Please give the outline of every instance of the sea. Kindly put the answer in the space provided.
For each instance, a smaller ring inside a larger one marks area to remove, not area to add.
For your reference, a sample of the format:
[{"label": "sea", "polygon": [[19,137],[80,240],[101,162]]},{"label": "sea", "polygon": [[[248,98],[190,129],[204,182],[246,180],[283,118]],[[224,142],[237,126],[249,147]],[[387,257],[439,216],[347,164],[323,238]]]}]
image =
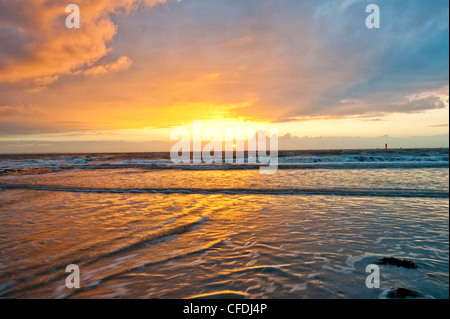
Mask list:
[{"label": "sea", "polygon": [[[273,174],[261,174],[259,167],[265,164],[173,164],[168,153],[51,154],[0,155],[0,298],[149,298],[168,299],[191,298],[300,299],[369,299],[390,298],[392,290],[403,288],[414,293],[413,298],[449,299],[449,149],[345,150],[279,151],[278,170]],[[70,264],[79,268],[80,288],[68,288],[66,282],[71,272],[66,270]],[[390,264],[381,264],[380,260],[391,257],[413,262],[418,268],[407,268]],[[371,287],[366,283],[374,266],[378,269],[380,287]]]}]

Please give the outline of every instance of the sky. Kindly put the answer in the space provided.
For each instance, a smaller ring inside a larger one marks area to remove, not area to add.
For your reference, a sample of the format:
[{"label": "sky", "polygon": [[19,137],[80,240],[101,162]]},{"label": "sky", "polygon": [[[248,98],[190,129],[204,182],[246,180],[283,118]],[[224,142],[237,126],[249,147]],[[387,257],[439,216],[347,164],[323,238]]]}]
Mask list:
[{"label": "sky", "polygon": [[[0,153],[57,152],[169,151],[171,146],[170,133],[176,127],[192,127],[193,120],[201,120],[205,127],[231,127],[278,128],[281,149],[354,148],[382,148],[386,142],[392,147],[449,147],[449,2],[445,0],[424,1],[360,0],[333,1],[329,0],[93,0],[0,0]],[[366,28],[366,5],[376,3],[380,9],[380,29]],[[80,9],[80,29],[67,29],[66,5],[76,3]]]}]

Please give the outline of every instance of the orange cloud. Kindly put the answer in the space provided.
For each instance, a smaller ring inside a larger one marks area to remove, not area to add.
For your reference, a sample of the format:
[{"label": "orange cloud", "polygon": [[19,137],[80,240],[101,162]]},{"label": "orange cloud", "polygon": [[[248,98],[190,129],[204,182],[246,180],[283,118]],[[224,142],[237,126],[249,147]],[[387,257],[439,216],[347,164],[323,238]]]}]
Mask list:
[{"label": "orange cloud", "polygon": [[131,66],[132,62],[130,58],[126,56],[122,56],[116,61],[112,63],[107,64],[93,67],[88,69],[83,72],[84,75],[88,76],[92,76],[101,75],[113,72],[117,72],[126,70]]},{"label": "orange cloud", "polygon": [[[81,10],[81,29],[66,29],[65,24],[67,14],[61,1],[47,0],[0,1],[0,105],[39,105],[46,114],[24,120],[18,117],[0,122],[0,132],[43,132],[164,127],[190,123],[195,119],[207,120],[236,119],[259,122],[279,122],[378,116],[394,112],[409,113],[448,107],[448,65],[441,57],[448,59],[448,51],[435,49],[435,39],[447,39],[448,28],[432,38],[420,35],[430,33],[429,25],[437,30],[443,5],[439,5],[420,23],[412,25],[406,15],[394,25],[406,33],[392,33],[388,26],[377,32],[369,32],[354,13],[359,4],[340,6],[338,12],[315,2],[258,0],[232,3],[227,0],[198,0],[186,1],[145,9],[170,0],[76,0]],[[444,90],[435,91],[445,84]]]},{"label": "orange cloud", "polygon": [[[31,90],[38,91],[47,85],[57,80],[60,75],[83,72],[87,75],[99,74],[126,69],[132,63],[129,58],[123,57],[111,64],[95,66],[93,65],[112,50],[109,45],[116,33],[116,27],[110,18],[114,14],[127,14],[143,6],[152,6],[167,0],[104,0],[94,1],[82,0],[76,1],[80,8],[81,29],[68,29],[65,25],[65,20],[68,15],[65,11],[65,5],[55,1],[37,0],[28,0],[26,1],[2,3],[0,7],[0,13],[2,32],[8,32],[7,38],[12,40],[20,49],[0,65],[0,82],[13,82],[24,81],[35,87]],[[9,43],[1,43],[6,47]]]}]

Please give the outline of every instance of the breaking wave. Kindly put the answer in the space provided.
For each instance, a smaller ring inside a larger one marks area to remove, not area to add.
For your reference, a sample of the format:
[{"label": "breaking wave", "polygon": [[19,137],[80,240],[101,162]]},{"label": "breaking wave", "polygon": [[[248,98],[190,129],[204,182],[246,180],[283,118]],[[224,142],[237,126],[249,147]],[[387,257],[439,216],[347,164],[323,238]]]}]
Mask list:
[{"label": "breaking wave", "polygon": [[90,193],[115,193],[119,194],[123,193],[138,194],[153,193],[176,194],[217,194],[240,195],[244,194],[265,195],[324,195],[347,196],[371,196],[394,197],[424,197],[445,198],[449,198],[449,192],[437,190],[411,189],[385,189],[363,188],[325,188],[315,189],[311,188],[283,189],[271,188],[273,189],[227,188],[184,188],[156,188],[134,189],[110,189],[106,188],[102,189],[73,187],[60,187],[46,186],[24,185],[0,185],[0,189],[26,189],[31,190],[69,192]]}]

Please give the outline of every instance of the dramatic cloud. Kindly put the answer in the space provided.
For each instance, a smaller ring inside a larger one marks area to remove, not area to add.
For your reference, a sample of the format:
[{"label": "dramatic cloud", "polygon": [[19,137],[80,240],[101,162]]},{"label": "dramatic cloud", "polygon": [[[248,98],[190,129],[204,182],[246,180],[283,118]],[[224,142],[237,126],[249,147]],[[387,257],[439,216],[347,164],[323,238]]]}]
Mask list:
[{"label": "dramatic cloud", "polygon": [[238,119],[281,123],[326,119],[360,118],[364,121],[397,113],[407,114],[448,109],[449,4],[447,0],[376,1],[381,10],[381,29],[367,29],[365,25],[367,0],[332,1],[266,0],[125,0],[76,1],[81,11],[81,29],[65,28],[65,3],[54,0],[0,1],[0,105],[8,106],[5,113],[24,105],[37,105],[43,113],[27,121],[0,117],[0,133],[20,132],[24,133],[159,127],[167,127],[188,123],[195,119]]},{"label": "dramatic cloud", "polygon": [[82,0],[76,1],[82,12],[82,27],[78,29],[66,29],[65,20],[68,14],[64,11],[67,4],[61,1],[33,0],[16,1],[0,0],[0,37],[2,44],[0,51],[0,82],[13,82],[30,80],[38,88],[49,84],[57,80],[59,75],[66,74],[81,68],[91,67],[92,72],[106,72],[110,70],[114,71],[116,66],[91,66],[112,50],[108,45],[113,39],[117,28],[110,18],[114,14],[125,14],[144,6],[151,6],[166,0],[100,0],[94,1]]}]

